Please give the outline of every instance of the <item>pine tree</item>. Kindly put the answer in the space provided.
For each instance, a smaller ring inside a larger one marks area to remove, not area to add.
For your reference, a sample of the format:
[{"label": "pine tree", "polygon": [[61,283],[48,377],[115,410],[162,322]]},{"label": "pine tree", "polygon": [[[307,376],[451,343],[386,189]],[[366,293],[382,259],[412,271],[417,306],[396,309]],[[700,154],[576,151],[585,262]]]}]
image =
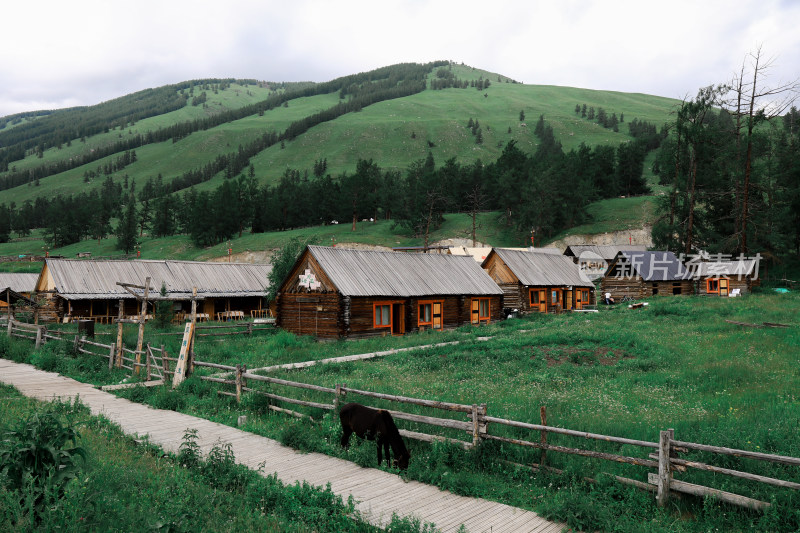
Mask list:
[{"label": "pine tree", "polygon": [[125,209],[120,217],[116,231],[117,239],[117,249],[123,250],[127,254],[132,252],[137,243],[137,217],[135,197],[131,194],[128,199]]}]

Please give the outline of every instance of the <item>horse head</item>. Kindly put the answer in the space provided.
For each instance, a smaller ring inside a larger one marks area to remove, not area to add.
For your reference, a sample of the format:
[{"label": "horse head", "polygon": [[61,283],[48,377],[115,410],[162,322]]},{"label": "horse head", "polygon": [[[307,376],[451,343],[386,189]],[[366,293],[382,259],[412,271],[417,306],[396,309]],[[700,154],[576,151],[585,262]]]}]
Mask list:
[{"label": "horse head", "polygon": [[402,470],[406,470],[410,459],[410,454],[407,450],[402,454],[393,460],[393,466]]}]

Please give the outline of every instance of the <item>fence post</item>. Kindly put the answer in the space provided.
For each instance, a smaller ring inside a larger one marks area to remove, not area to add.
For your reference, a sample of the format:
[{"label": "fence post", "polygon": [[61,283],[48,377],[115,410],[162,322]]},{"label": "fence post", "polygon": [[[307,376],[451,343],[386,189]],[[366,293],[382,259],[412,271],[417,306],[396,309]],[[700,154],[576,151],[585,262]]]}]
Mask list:
[{"label": "fence post", "polygon": [[[540,413],[541,425],[545,426],[547,425],[546,406],[540,406]],[[542,447],[540,458],[540,466],[544,466],[546,462],[546,449]],[[540,443],[546,446],[547,442],[547,432],[543,430],[540,434]]]},{"label": "fence post", "polygon": [[79,336],[80,335],[76,334],[73,344],[73,348],[74,352],[78,352],[79,346]]},{"label": "fence post", "polygon": [[116,352],[117,358],[116,365],[119,369],[122,365],[122,359],[124,355],[123,348],[123,323],[122,321],[124,317],[124,300],[120,298],[118,305],[119,305],[118,310],[117,335],[116,340]]},{"label": "fence post", "polygon": [[334,414],[337,414],[339,410],[340,405],[341,385],[336,383],[335,387],[335,391],[333,400]]},{"label": "fence post", "polygon": [[42,343],[42,329],[41,327],[37,327],[36,331],[35,348],[37,350],[41,347]]},{"label": "fence post", "polygon": [[146,372],[146,381],[151,381],[151,363],[152,353],[150,347],[150,342],[146,343],[145,356],[146,360],[145,364]]},{"label": "fence post", "polygon": [[671,440],[674,435],[674,429],[665,430],[660,432],[658,455],[659,459],[657,493],[657,502],[660,507],[664,507],[669,499],[669,493],[672,476],[670,457]]},{"label": "fence post", "polygon": [[247,334],[251,336],[252,336],[253,332],[253,324],[252,322],[248,322],[247,325]]},{"label": "fence post", "polygon": [[237,403],[241,403],[242,387],[242,366],[237,364],[236,367],[235,383],[236,391],[236,395]]},{"label": "fence post", "polygon": [[9,338],[12,336],[13,320],[13,315],[9,310],[7,329],[7,333]]},{"label": "fence post", "polygon": [[162,365],[163,383],[165,386],[169,386],[168,372],[169,370],[169,362],[167,358],[167,353],[164,348],[162,344]]},{"label": "fence post", "polygon": [[487,405],[488,404],[484,403],[480,405],[480,415],[479,434],[488,434],[488,421],[487,423],[486,418],[488,411]]},{"label": "fence post", "polygon": [[473,448],[477,446],[479,441],[479,419],[478,408],[477,404],[472,404],[471,410],[472,424],[472,444]]},{"label": "fence post", "polygon": [[109,352],[109,363],[108,367],[110,371],[113,367],[114,362],[115,358],[115,345],[111,345]]}]

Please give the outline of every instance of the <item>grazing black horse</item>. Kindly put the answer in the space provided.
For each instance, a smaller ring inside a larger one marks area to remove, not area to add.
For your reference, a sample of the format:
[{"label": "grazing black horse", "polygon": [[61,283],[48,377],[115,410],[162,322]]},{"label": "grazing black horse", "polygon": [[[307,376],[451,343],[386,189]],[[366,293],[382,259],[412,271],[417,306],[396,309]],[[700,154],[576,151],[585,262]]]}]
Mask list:
[{"label": "grazing black horse", "polygon": [[347,448],[351,434],[355,433],[358,437],[377,441],[377,454],[378,464],[382,464],[382,447],[385,452],[388,465],[390,460],[389,447],[390,445],[395,457],[393,464],[404,471],[408,466],[410,455],[389,412],[384,410],[375,409],[356,403],[348,403],[341,408],[340,417],[343,433],[341,440],[341,446]]}]

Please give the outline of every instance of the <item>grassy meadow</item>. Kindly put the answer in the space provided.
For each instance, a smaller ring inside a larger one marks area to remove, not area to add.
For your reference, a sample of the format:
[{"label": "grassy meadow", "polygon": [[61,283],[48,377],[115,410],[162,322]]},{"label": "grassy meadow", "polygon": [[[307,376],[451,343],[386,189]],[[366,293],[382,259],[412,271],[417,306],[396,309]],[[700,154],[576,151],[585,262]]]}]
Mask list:
[{"label": "grassy meadow", "polygon": [[[7,488],[0,476],[0,530],[5,532],[52,531],[79,532],[100,531],[150,532],[229,531],[278,532],[377,532],[382,530],[363,521],[351,505],[328,490],[299,484],[284,485],[274,477],[265,477],[234,463],[230,451],[220,444],[204,461],[187,445],[179,455],[167,454],[151,444],[139,445],[104,418],[91,416],[82,404],[40,403],[22,396],[12,387],[0,384],[0,431],[4,436],[0,452],[17,437],[6,433],[43,414],[54,413],[66,425],[76,428],[80,437],[75,444],[86,451],[86,459],[78,461],[80,469],[78,476],[67,484],[62,499],[47,493],[45,509],[36,516],[25,507],[31,501],[25,492]],[[395,518],[389,530],[409,533],[424,531],[414,520]],[[189,436],[183,444],[192,444]]]},{"label": "grassy meadow", "polygon": [[[643,311],[620,306],[591,313],[523,317],[479,328],[466,327],[443,333],[427,332],[404,337],[322,343],[277,331],[220,343],[212,337],[199,339],[196,349],[198,359],[227,364],[246,364],[249,369],[285,362],[312,360],[458,339],[458,345],[395,354],[371,360],[272,372],[273,377],[332,387],[337,383],[358,389],[466,404],[486,403],[489,416],[539,423],[539,406],[546,406],[549,425],[654,442],[660,430],[673,428],[678,440],[800,457],[800,404],[797,400],[800,296],[762,292],[738,299],[699,297],[654,297]],[[407,476],[463,494],[484,497],[535,510],[580,530],[639,531],[794,531],[800,528],[800,500],[795,492],[699,471],[676,475],[680,479],[772,502],[773,508],[762,514],[688,497],[672,500],[668,509],[657,509],[652,495],[611,481],[608,473],[646,481],[645,468],[548,452],[547,463],[565,474],[537,473],[512,465],[539,462],[539,452],[487,440],[472,453],[444,443],[432,445],[409,441],[412,457]],[[318,421],[313,424],[269,411],[266,398],[247,394],[241,404],[216,394],[218,386],[193,376],[174,392],[158,388],[133,388],[119,394],[162,408],[180,410],[235,426],[239,414],[250,414],[246,429],[275,438],[296,448],[338,455],[366,466],[375,466],[374,444],[360,444],[345,452],[338,447],[339,426],[329,413],[312,409],[305,411]],[[121,374],[108,374],[101,359],[88,363],[63,353],[67,348],[50,345],[31,355],[31,343],[8,343],[4,356],[33,362],[95,383],[119,381]],[[796,468],[694,452],[689,459],[800,482]],[[646,458],[647,449],[550,434],[548,443]],[[270,385],[272,393],[329,403],[330,396]],[[539,433],[493,426],[489,433],[536,441]],[[726,323],[725,319],[749,323],[776,322],[793,326],[786,329],[753,329]],[[155,337],[150,329],[146,335],[156,344],[166,341],[174,354],[178,337]],[[400,421],[400,427],[427,432],[437,428]],[[443,435],[466,440],[466,434],[449,429]],[[416,412],[439,417],[442,413],[419,408]],[[392,405],[395,410],[414,411],[415,407]],[[134,342],[135,328],[131,328],[126,342]],[[390,405],[370,399],[361,400],[372,405]]]}]

